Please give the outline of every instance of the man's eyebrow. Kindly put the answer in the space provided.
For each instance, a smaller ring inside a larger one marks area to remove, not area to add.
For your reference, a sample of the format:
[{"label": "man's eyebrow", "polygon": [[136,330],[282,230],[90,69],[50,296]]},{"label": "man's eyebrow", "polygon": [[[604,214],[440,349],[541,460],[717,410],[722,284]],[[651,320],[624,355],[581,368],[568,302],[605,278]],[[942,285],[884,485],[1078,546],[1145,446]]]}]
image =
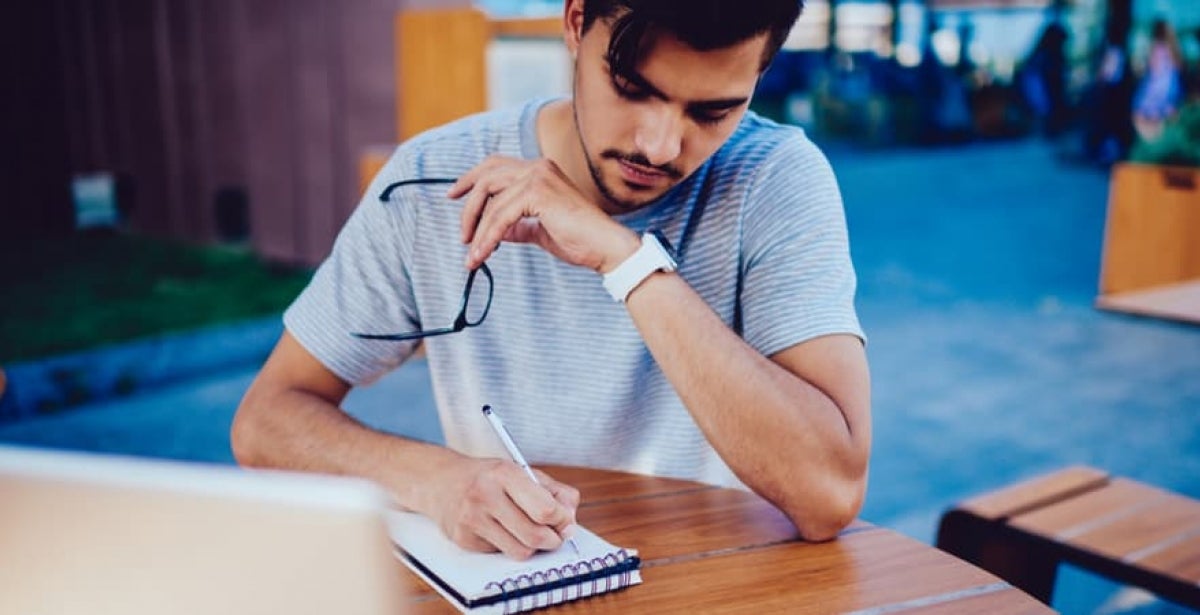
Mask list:
[{"label": "man's eyebrow", "polygon": [[[734,108],[746,103],[749,99],[745,97],[727,98],[687,102],[688,109],[695,111],[719,111]],[[670,101],[669,97],[636,71],[631,71],[620,76],[630,82],[637,88],[649,95],[664,101]]]}]

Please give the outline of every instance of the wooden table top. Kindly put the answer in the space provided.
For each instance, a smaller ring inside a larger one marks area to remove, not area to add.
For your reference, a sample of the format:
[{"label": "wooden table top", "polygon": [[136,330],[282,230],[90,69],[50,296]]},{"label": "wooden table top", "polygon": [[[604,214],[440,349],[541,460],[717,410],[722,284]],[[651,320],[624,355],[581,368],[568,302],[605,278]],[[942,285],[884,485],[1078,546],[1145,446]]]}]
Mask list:
[{"label": "wooden table top", "polygon": [[[613,544],[637,549],[642,560],[643,583],[620,591],[554,607],[554,611],[588,613],[736,612],[841,613],[1046,613],[1054,611],[996,577],[921,542],[861,521],[851,524],[836,541],[815,544],[800,541],[793,526],[777,509],[752,493],[691,482],[600,470],[553,466],[541,468],[554,477],[581,490],[578,521]],[[415,613],[457,613],[451,605],[405,569],[413,588],[408,606]]]}]

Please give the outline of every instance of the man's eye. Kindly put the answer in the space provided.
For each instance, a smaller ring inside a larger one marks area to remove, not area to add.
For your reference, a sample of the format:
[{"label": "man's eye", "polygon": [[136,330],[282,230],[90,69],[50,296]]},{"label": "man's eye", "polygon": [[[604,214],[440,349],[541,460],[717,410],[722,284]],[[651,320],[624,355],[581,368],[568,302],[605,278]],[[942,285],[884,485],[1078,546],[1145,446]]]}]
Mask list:
[{"label": "man's eye", "polygon": [[694,112],[689,115],[698,123],[703,124],[715,124],[719,123],[729,115],[728,111],[722,112]]}]

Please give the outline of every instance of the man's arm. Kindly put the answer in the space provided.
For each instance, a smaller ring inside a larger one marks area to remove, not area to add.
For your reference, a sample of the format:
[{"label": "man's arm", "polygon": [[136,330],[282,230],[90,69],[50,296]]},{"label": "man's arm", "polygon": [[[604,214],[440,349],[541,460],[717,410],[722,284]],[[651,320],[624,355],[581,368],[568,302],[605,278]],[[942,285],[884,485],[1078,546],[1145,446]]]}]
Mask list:
[{"label": "man's arm", "polygon": [[[628,296],[627,307],[653,356],[716,451],[743,482],[784,511],[807,540],[824,540],[832,538],[858,514],[864,497],[870,445],[869,379],[864,349],[857,338],[846,334],[820,337],[765,357],[735,334],[678,274],[659,272],[644,281]],[[494,156],[460,178],[449,193],[452,198],[466,198],[461,218],[463,241],[470,243],[466,267],[476,268],[504,241],[535,243],[561,260],[606,274],[631,255],[640,245],[639,237],[586,199],[555,164],[547,160],[524,161]]]},{"label": "man's arm", "polygon": [[629,295],[626,305],[654,358],[711,444],[742,481],[784,511],[807,540],[829,540],[856,517],[863,502],[871,440],[870,421],[870,385],[865,351],[859,338],[849,335],[824,336],[794,346],[766,358],[735,334],[680,276],[661,272],[651,275]]},{"label": "man's arm", "polygon": [[239,465],[276,468],[365,477],[386,488],[402,507],[430,516],[452,540],[464,548],[481,551],[500,550],[517,559],[527,558],[537,549],[555,549],[562,543],[562,535],[573,522],[579,492],[542,474],[543,487],[533,484],[516,464],[506,461],[469,458],[442,447],[379,432],[359,423],[337,407],[351,389],[286,332],[243,398],[233,422],[230,442]]}]

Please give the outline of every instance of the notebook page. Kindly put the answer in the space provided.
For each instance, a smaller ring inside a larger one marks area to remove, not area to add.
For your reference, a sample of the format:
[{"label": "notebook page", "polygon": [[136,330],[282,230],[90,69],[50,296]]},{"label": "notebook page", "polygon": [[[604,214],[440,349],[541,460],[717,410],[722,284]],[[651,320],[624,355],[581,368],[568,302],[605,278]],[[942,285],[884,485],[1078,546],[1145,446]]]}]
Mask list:
[{"label": "notebook page", "polygon": [[467,598],[473,598],[494,593],[494,589],[487,589],[487,584],[577,563],[582,560],[590,560],[617,553],[620,549],[581,526],[576,526],[574,538],[579,550],[579,554],[567,543],[554,552],[538,552],[528,560],[518,561],[499,553],[481,553],[464,550],[445,537],[433,521],[419,514],[399,511],[388,511],[389,532],[394,543]]}]

